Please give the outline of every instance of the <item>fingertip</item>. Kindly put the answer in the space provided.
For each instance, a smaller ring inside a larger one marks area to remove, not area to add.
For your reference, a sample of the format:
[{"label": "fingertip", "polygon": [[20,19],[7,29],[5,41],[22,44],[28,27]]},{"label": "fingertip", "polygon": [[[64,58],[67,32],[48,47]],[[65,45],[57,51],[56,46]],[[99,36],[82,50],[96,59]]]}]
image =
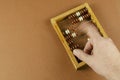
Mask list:
[{"label": "fingertip", "polygon": [[87,63],[88,61],[89,63],[89,57],[91,56],[85,53],[81,50],[79,49],[75,49],[74,51],[73,49],[73,54],[78,58],[83,61]]},{"label": "fingertip", "polygon": [[79,49],[75,49],[74,48],[73,53],[76,57],[80,58],[80,54],[81,56],[83,52],[84,53],[82,50]]},{"label": "fingertip", "polygon": [[74,49],[73,52],[73,54],[77,56],[78,52],[79,53],[78,49]]}]

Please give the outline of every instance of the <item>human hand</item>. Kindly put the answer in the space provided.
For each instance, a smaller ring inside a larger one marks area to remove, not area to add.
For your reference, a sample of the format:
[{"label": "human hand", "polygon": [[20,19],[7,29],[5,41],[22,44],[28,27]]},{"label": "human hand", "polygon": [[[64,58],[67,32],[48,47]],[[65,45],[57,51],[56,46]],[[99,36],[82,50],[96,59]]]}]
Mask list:
[{"label": "human hand", "polygon": [[80,27],[82,27],[84,31],[89,37],[89,38],[88,42],[87,42],[85,47],[83,51],[79,49],[75,49],[73,52],[75,56],[76,56],[80,59],[86,63],[97,73],[105,77],[110,80],[120,80],[120,53],[119,51],[113,42],[110,38],[103,38],[99,33],[99,32],[95,26],[95,25],[90,22],[84,22],[80,24]]}]

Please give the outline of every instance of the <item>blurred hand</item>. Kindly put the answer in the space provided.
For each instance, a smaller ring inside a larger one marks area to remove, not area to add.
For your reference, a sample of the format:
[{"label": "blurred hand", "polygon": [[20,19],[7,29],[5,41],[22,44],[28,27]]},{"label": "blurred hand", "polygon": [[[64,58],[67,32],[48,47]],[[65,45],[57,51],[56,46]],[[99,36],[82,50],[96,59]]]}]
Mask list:
[{"label": "blurred hand", "polygon": [[89,37],[88,43],[87,41],[85,48],[83,49],[85,50],[76,49],[73,51],[74,55],[80,59],[81,60],[88,64],[95,72],[105,77],[109,80],[120,80],[120,53],[119,51],[113,42],[110,38],[104,38],[100,36],[102,35],[100,35],[98,30],[95,26],[95,25],[90,22],[82,22],[80,25],[80,26],[83,30]]}]

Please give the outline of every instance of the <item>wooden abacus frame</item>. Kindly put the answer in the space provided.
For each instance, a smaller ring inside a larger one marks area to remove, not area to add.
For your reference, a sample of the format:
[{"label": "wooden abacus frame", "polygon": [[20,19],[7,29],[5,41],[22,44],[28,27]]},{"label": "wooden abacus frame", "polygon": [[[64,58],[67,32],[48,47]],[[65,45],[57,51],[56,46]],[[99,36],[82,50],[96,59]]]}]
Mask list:
[{"label": "wooden abacus frame", "polygon": [[51,19],[51,24],[52,22],[53,27],[55,30],[60,40],[64,46],[67,52],[67,53],[69,56],[76,70],[86,64],[83,62],[78,63],[75,57],[70,49],[70,48],[67,43],[57,23],[57,22],[63,19],[69,15],[85,7],[87,8],[89,13],[90,13],[91,17],[91,20],[95,23],[97,27],[100,31],[103,36],[104,37],[108,37],[104,30],[100,24],[98,20],[94,14],[92,10],[88,4],[89,3],[84,3],[84,4],[72,9],[65,12]]}]

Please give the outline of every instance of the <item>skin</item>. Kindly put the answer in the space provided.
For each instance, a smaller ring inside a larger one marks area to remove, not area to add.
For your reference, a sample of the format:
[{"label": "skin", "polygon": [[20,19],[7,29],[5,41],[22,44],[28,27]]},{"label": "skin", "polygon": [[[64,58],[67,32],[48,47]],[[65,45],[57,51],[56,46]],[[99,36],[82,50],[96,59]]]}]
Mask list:
[{"label": "skin", "polygon": [[112,40],[109,38],[105,38],[100,35],[98,30],[93,23],[85,21],[80,24],[79,29],[86,33],[89,37],[89,39],[85,46],[84,50],[76,49],[73,51],[73,54],[81,60],[88,64],[95,72],[103,76],[108,80],[120,80],[120,53],[119,51]]}]

